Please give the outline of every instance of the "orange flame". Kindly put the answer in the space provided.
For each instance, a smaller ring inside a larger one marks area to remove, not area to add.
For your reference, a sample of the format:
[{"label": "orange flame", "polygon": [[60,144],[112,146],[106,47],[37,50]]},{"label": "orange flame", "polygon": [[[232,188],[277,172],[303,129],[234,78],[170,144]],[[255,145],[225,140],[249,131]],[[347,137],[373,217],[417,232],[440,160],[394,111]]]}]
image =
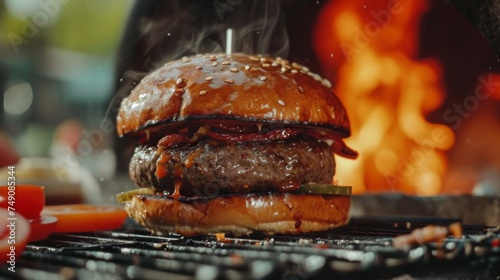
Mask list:
[{"label": "orange flame", "polygon": [[389,191],[400,191],[408,194],[425,195],[439,194],[442,189],[442,179],[446,171],[447,164],[444,152],[454,144],[454,133],[447,126],[431,123],[426,120],[426,115],[440,106],[444,100],[445,92],[441,83],[441,70],[438,62],[430,59],[422,60],[417,59],[419,27],[420,18],[427,9],[427,1],[406,1],[390,0],[364,1],[331,1],[324,7],[318,19],[314,36],[314,45],[326,76],[334,81],[336,92],[345,105],[351,121],[353,136],[347,139],[346,143],[360,152],[360,157],[355,161],[337,158],[338,172],[336,179],[340,184],[352,185],[354,193]]}]

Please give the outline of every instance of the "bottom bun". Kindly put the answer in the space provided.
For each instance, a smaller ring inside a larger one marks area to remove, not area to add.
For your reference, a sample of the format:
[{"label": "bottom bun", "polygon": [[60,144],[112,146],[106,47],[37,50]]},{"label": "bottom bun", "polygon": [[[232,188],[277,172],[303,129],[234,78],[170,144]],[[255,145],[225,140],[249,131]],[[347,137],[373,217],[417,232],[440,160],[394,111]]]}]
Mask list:
[{"label": "bottom bun", "polygon": [[167,233],[177,233],[187,236],[215,233],[224,233],[239,236],[257,232],[270,235],[275,234],[296,234],[300,233],[327,230],[341,226],[348,222],[351,201],[350,196],[339,195],[329,196],[306,194],[280,193],[263,193],[261,194],[230,195],[208,198],[180,198],[176,200],[166,196],[158,195],[137,195],[124,206],[130,217],[149,229],[154,234],[163,235]]}]

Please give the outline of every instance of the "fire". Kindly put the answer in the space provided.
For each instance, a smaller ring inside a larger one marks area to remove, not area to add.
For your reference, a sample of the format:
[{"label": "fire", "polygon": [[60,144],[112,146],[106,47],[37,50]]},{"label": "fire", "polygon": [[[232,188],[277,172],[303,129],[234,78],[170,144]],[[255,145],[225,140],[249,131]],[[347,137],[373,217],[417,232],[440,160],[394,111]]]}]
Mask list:
[{"label": "fire", "polygon": [[338,169],[343,171],[336,175],[336,180],[343,185],[352,185],[354,193],[390,191],[396,191],[417,195],[434,195],[442,192],[442,180],[447,168],[445,153],[454,144],[454,133],[449,127],[428,122],[425,117],[443,103],[446,94],[441,82],[441,70],[438,62],[430,59],[421,60],[417,58],[418,47],[419,23],[421,17],[427,9],[427,1],[403,1],[391,0],[357,1],[330,1],[321,12],[315,29],[314,42],[318,56],[323,63],[323,72],[334,82],[337,95],[341,98],[348,111],[354,133],[346,142],[360,152],[360,157],[355,161],[337,158]]}]

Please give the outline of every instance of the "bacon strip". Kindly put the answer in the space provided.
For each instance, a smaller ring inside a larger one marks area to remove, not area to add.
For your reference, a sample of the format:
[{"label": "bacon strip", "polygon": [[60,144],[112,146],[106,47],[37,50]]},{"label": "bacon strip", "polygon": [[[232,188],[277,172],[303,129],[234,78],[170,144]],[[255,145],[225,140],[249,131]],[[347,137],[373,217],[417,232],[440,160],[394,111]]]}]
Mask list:
[{"label": "bacon strip", "polygon": [[358,156],[358,152],[348,147],[342,139],[338,137],[335,137],[331,146],[332,151],[337,154],[344,157],[352,159],[356,159]]},{"label": "bacon strip", "polygon": [[[293,137],[299,134],[303,134],[308,135],[318,140],[332,140],[331,149],[332,152],[341,156],[352,159],[356,159],[358,156],[358,152],[348,147],[342,139],[337,134],[314,130],[315,129],[291,128],[285,128],[277,129],[264,133],[252,133],[256,130],[250,126],[220,124],[220,125],[213,126],[214,130],[208,128],[203,130],[206,135],[216,140],[225,141],[245,142],[248,141],[262,141],[285,140]],[[160,147],[167,148],[182,143],[192,143],[198,141],[202,134],[196,133],[190,138],[184,133],[176,133],[167,135],[160,139],[158,145]],[[221,129],[227,132],[220,132]]]},{"label": "bacon strip", "polygon": [[358,152],[348,147],[345,143],[342,138],[335,134],[316,131],[312,129],[307,129],[304,133],[318,140],[324,140],[326,139],[333,140],[333,144],[332,142],[331,147],[332,152],[341,156],[352,159],[356,159],[358,156]]},{"label": "bacon strip", "polygon": [[214,126],[212,127],[222,129],[230,132],[241,133],[251,133],[256,132],[257,128],[253,125],[234,125],[221,123]]},{"label": "bacon strip", "polygon": [[447,227],[441,226],[429,225],[425,227],[416,229],[409,234],[395,237],[393,241],[393,246],[397,248],[403,248],[407,246],[417,245],[421,245],[432,242],[440,243],[443,242],[446,237],[451,234],[456,238],[460,238],[462,235],[462,229],[460,223],[454,223]]},{"label": "bacon strip", "polygon": [[166,148],[171,147],[177,144],[182,143],[187,143],[189,140],[190,139],[186,136],[182,134],[170,134],[165,136],[159,140],[158,145],[160,147]]},{"label": "bacon strip", "polygon": [[279,140],[283,140],[288,139],[299,134],[303,130],[295,128],[286,128],[284,129],[275,130],[262,134],[253,133],[245,134],[218,133],[211,131],[207,131],[207,135],[212,138],[217,140],[228,141],[262,141]]}]

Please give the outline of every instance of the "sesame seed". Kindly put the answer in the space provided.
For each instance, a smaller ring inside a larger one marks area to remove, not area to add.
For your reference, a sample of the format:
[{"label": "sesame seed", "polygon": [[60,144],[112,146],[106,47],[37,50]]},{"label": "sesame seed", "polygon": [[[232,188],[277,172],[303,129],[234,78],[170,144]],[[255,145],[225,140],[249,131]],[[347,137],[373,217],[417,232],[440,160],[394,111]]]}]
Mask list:
[{"label": "sesame seed", "polygon": [[230,84],[234,84],[234,80],[230,79],[226,79],[225,82],[226,83]]},{"label": "sesame seed", "polygon": [[197,71],[198,70],[202,70],[203,69],[202,66],[196,66]]},{"label": "sesame seed", "polygon": [[176,81],[176,84],[179,85],[183,82],[183,79],[182,78],[178,78]]},{"label": "sesame seed", "polygon": [[309,68],[305,66],[303,66],[302,69],[307,72],[308,70],[309,72]]},{"label": "sesame seed", "polygon": [[277,101],[280,105],[284,106],[285,105],[284,101],[280,100]]},{"label": "sesame seed", "polygon": [[302,86],[298,85],[297,87],[299,92],[302,93],[304,93],[304,88]]},{"label": "sesame seed", "polygon": [[287,72],[287,68],[285,67],[281,67],[281,71],[283,72]]},{"label": "sesame seed", "polygon": [[267,60],[267,59],[263,57],[261,58],[260,59],[261,62],[266,62]]},{"label": "sesame seed", "polygon": [[225,61],[220,64],[224,65],[230,65],[230,62],[229,61]]},{"label": "sesame seed", "polygon": [[214,67],[218,65],[218,64],[219,63],[215,62],[213,63],[212,64],[213,68]]},{"label": "sesame seed", "polygon": [[213,61],[217,60],[217,57],[216,56],[212,56],[211,55],[210,60]]},{"label": "sesame seed", "polygon": [[292,65],[292,67],[299,69],[303,67],[299,64],[295,62],[294,62],[290,65]]},{"label": "sesame seed", "polygon": [[270,67],[270,64],[266,63],[262,64],[262,67]]},{"label": "sesame seed", "polygon": [[212,81],[213,79],[213,77],[211,76],[207,77],[204,79],[207,81]]},{"label": "sesame seed", "polygon": [[256,72],[257,70],[257,69],[252,67],[250,70],[250,72]]},{"label": "sesame seed", "polygon": [[274,62],[270,65],[273,67],[277,67],[278,65],[278,63]]},{"label": "sesame seed", "polygon": [[276,61],[278,61],[278,62],[282,60],[282,58],[278,56],[277,58],[276,56]]},{"label": "sesame seed", "polygon": [[293,69],[292,68],[291,73],[295,74],[299,72],[295,69]]},{"label": "sesame seed", "polygon": [[248,71],[250,68],[249,64],[248,66],[247,64],[244,69]]},{"label": "sesame seed", "polygon": [[233,72],[237,72],[240,71],[236,68],[230,68],[229,71]]},{"label": "sesame seed", "polygon": [[267,78],[265,76],[261,76],[259,79],[262,81],[265,81]]},{"label": "sesame seed", "polygon": [[329,88],[332,86],[330,81],[327,79],[323,79],[323,85]]},{"label": "sesame seed", "polygon": [[202,57],[204,55],[202,54],[197,54],[196,57]]},{"label": "sesame seed", "polygon": [[204,95],[208,92],[205,90],[203,90],[199,92],[199,95]]},{"label": "sesame seed", "polygon": [[184,89],[180,88],[174,90],[176,91],[174,92],[179,93],[184,93]]},{"label": "sesame seed", "polygon": [[260,60],[256,57],[252,56],[250,56],[250,59],[254,61],[258,61]]},{"label": "sesame seed", "polygon": [[186,58],[181,61],[184,63],[186,63],[191,61],[192,60]]}]

